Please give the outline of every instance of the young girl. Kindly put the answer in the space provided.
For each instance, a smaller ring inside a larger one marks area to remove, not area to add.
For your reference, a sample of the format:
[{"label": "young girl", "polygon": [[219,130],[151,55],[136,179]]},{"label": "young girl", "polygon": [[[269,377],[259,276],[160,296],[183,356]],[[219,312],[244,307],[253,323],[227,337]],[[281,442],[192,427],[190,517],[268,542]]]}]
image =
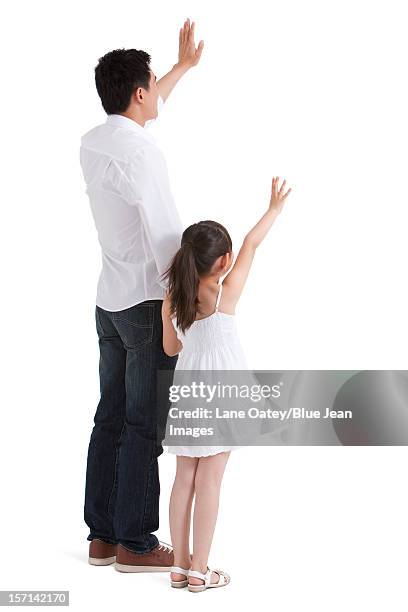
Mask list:
[{"label": "young girl", "polygon": [[[291,188],[284,192],[286,181],[279,187],[279,177],[272,179],[272,191],[268,210],[245,237],[232,270],[233,255],[231,238],[225,227],[214,221],[201,221],[188,227],[183,233],[180,247],[164,276],[168,279],[168,291],[162,307],[163,327],[163,347],[166,354],[172,356],[179,354],[176,369],[187,370],[243,370],[248,368],[237,334],[235,322],[235,308],[244,287],[257,248],[267,234],[282,208]],[[174,548],[174,565],[171,572],[171,586],[178,588],[187,586],[190,591],[196,592],[227,585],[230,581],[229,575],[221,570],[210,570],[207,564],[217,516],[221,481],[230,452],[235,447],[197,446],[169,446],[168,451],[177,454],[177,470],[170,501],[170,526],[172,543]],[[194,495],[195,499],[193,522],[193,554],[191,558],[189,546],[191,512]]]}]

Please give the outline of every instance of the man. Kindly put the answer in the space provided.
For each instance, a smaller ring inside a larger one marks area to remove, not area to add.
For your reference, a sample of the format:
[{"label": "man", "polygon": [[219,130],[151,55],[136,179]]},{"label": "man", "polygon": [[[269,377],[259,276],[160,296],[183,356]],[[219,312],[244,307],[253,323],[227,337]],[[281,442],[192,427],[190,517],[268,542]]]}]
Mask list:
[{"label": "man", "polygon": [[96,565],[116,564],[116,569],[129,572],[150,571],[169,571],[173,563],[172,546],[161,543],[153,533],[159,526],[159,482],[157,457],[164,452],[156,432],[158,425],[157,370],[174,370],[178,356],[168,357],[163,351],[161,310],[166,284],[160,278],[180,244],[182,225],[171,195],[165,159],[145,126],[158,116],[158,104],[164,102],[180,78],[201,59],[203,40],[196,49],[194,38],[194,23],[187,19],[180,31],[178,62],[159,82],[150,67],[150,56],[143,51],[121,49],[112,51],[100,58],[95,70],[96,87],[107,116],[106,122],[87,132],[81,139],[80,161],[102,252],[102,270],[98,284],[96,304],[96,322],[100,351],[100,396],[89,445],[86,476],[84,517],[89,529],[89,563]]}]

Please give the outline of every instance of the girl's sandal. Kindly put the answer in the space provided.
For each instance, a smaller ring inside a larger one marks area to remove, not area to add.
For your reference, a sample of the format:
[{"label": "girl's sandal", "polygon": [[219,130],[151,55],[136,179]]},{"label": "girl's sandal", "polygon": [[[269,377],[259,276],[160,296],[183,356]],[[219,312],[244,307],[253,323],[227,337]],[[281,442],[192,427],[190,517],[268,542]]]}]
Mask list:
[{"label": "girl's sandal", "polygon": [[[217,588],[225,586],[230,583],[230,576],[225,572],[219,569],[215,569],[213,570],[207,567],[207,572],[204,574],[198,571],[194,570],[189,570],[188,577],[193,577],[198,578],[204,581],[204,584],[196,585],[188,584],[188,590],[192,592],[200,592],[205,590],[209,588]],[[219,575],[219,581],[215,583],[211,583],[211,575],[213,571]]]},{"label": "girl's sandal", "polygon": [[188,581],[187,577],[188,575],[189,569],[185,569],[180,567],[174,566],[172,566],[170,572],[173,573],[177,573],[186,576],[186,579],[182,580],[174,581],[176,580],[170,580],[172,588],[182,588],[187,586],[188,585]]}]

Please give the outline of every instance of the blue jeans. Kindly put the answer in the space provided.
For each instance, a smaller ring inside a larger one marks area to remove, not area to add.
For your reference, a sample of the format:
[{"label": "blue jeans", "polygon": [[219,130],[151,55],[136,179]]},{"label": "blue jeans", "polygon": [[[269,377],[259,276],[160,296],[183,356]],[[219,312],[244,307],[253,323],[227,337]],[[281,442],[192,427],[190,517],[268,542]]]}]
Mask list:
[{"label": "blue jeans", "polygon": [[179,356],[168,357],[162,347],[162,319],[161,314],[162,300],[146,300],[130,308],[116,312],[108,312],[97,306],[95,313],[100,352],[99,370],[100,378],[100,399],[96,412],[88,450],[85,491],[84,518],[90,532],[87,539],[99,538],[110,543],[120,543],[134,552],[141,553],[148,552],[157,546],[159,539],[152,533],[159,528],[159,500],[160,488],[157,457],[164,451],[161,442],[164,436],[158,435],[160,420],[165,421],[171,403],[167,397],[157,393],[157,370],[167,370],[172,374]]}]

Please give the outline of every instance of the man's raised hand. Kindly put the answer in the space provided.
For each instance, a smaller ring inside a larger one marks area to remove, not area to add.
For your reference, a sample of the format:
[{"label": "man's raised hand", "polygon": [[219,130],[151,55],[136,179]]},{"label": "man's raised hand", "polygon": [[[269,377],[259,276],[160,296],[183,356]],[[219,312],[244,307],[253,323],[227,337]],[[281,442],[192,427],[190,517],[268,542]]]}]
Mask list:
[{"label": "man's raised hand", "polygon": [[185,68],[189,68],[198,64],[199,63],[204,46],[204,41],[201,40],[196,49],[194,38],[195,21],[190,24],[190,19],[186,19],[183,26],[180,30],[179,35],[179,49],[178,64]]}]

